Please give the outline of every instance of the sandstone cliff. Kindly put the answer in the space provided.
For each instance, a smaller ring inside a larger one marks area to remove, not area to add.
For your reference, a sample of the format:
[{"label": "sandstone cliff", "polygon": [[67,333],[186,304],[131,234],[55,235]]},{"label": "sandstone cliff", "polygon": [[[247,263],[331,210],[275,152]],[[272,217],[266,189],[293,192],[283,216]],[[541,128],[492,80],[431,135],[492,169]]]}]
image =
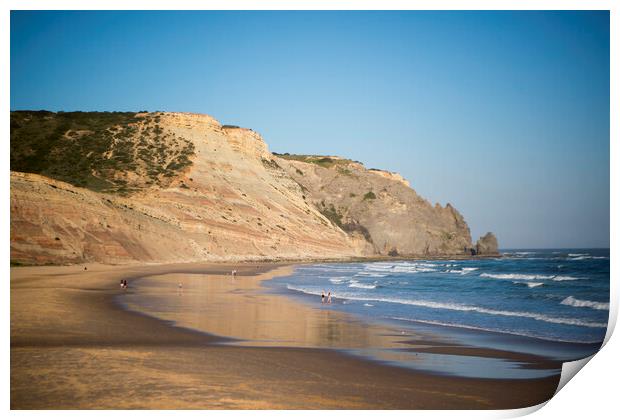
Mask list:
[{"label": "sandstone cliff", "polygon": [[498,247],[498,243],[497,239],[493,233],[488,232],[477,241],[475,248],[476,254],[481,255],[499,255]]},{"label": "sandstone cliff", "polygon": [[170,113],[99,115],[92,113],[61,114],[20,112],[11,114],[11,260],[17,263],[54,264],[93,261],[106,263],[286,259],[341,258],[381,255],[443,255],[468,253],[472,246],[469,230],[461,215],[451,206],[433,206],[417,195],[399,175],[383,171],[366,169],[359,163],[328,157],[297,159],[271,154],[262,138],[252,130],[223,125],[207,115]]},{"label": "sandstone cliff", "polygon": [[324,214],[345,232],[363,234],[368,242],[366,250],[369,254],[410,256],[460,254],[465,253],[471,246],[471,238],[469,229],[462,216],[449,204],[443,207],[439,205],[434,206],[418,195],[400,175],[375,169],[368,170],[360,163],[334,157],[282,155],[277,158],[278,164],[287,170],[288,174],[307,191],[307,195],[316,208]]}]

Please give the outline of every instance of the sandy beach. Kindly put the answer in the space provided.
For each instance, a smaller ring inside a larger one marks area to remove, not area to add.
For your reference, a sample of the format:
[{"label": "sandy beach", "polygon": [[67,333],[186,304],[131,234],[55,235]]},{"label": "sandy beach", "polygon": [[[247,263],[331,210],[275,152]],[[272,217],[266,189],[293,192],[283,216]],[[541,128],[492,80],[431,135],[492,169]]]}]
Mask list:
[{"label": "sandy beach", "polygon": [[[552,397],[560,375],[539,379],[515,380],[475,379],[435,375],[375,362],[335,350],[339,347],[366,344],[380,345],[391,340],[376,326],[361,326],[336,311],[317,311],[281,296],[261,292],[260,281],[290,271],[290,267],[278,264],[253,263],[249,264],[192,264],[133,266],[113,266],[95,265],[58,267],[15,267],[11,269],[11,409],[115,409],[131,408],[172,409],[466,409],[520,408],[540,403]],[[192,282],[199,278],[222,305],[206,305],[210,316],[176,320],[174,324],[124,308],[118,302],[120,293],[133,293],[133,279],[144,277],[167,286],[174,294],[179,273],[184,279],[183,298],[192,298]],[[451,346],[440,340],[432,342],[416,336],[408,338],[429,353],[467,354],[529,361],[540,368],[559,367],[559,363],[531,356],[489,349]],[[262,308],[275,321],[256,328],[256,316],[247,308]],[[326,326],[338,332],[336,341],[314,333]],[[131,279],[128,292],[118,288],[121,278]],[[252,339],[239,343],[222,337],[236,337],[244,334]],[[233,280],[229,273],[233,268],[239,273]],[[277,340],[292,340],[287,348]],[[244,301],[256,300],[255,305],[243,305]],[[264,345],[270,337],[276,341]]]}]

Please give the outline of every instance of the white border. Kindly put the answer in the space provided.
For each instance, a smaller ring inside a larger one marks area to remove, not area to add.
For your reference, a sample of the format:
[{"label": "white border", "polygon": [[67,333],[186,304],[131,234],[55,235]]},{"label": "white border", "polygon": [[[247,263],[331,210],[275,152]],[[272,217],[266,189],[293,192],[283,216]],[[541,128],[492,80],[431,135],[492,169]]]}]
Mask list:
[{"label": "white border", "polygon": [[[10,99],[9,49],[10,45],[10,10],[68,9],[89,10],[136,10],[140,9],[163,10],[200,9],[223,10],[245,9],[256,10],[354,10],[358,9],[377,10],[487,10],[611,10],[611,140],[611,191],[618,191],[618,123],[620,94],[617,78],[618,70],[619,9],[614,1],[568,1],[546,0],[496,1],[488,0],[466,1],[462,0],[440,1],[399,1],[393,0],[377,1],[361,0],[357,1],[293,0],[240,1],[156,0],[94,0],[86,2],[74,0],[4,0],[0,22],[2,58],[0,69],[2,84],[2,116],[1,121],[5,152],[0,155],[5,177],[0,184],[4,201],[2,217],[3,249],[5,257],[5,291],[2,295],[4,321],[1,325],[5,344],[2,348],[4,380],[2,384],[2,399],[4,408],[8,411],[10,406],[9,394],[10,390],[9,376],[10,362],[9,340],[10,334],[10,299],[8,291],[9,268],[9,183],[9,146],[8,142]],[[605,418],[617,411],[615,387],[617,383],[618,365],[615,355],[620,354],[618,342],[616,338],[608,342],[603,350],[593,358],[586,368],[542,409],[533,414],[531,418],[544,419],[550,418],[581,419],[585,416]],[[391,411],[387,412],[363,411],[340,411],[318,412],[296,411],[294,415],[304,418],[343,416],[359,419],[375,419],[377,415],[408,419],[413,415],[419,418],[457,418],[461,419],[502,418],[526,414],[539,407],[532,409],[505,411]],[[154,411],[131,411],[90,411],[86,413],[75,411],[41,411],[37,412],[10,412],[11,416],[20,417],[81,418],[86,414],[92,418],[130,415],[145,418],[166,418],[173,413]],[[618,268],[617,262],[620,233],[617,218],[612,217],[610,226],[612,255],[611,262],[611,298],[610,325],[606,339],[610,337],[616,322],[618,309]],[[233,411],[203,412],[176,411],[173,416],[186,418],[207,415],[225,419],[247,416],[272,420],[288,418],[292,413],[283,411],[237,412]],[[611,215],[619,214],[618,195],[611,194]]]}]

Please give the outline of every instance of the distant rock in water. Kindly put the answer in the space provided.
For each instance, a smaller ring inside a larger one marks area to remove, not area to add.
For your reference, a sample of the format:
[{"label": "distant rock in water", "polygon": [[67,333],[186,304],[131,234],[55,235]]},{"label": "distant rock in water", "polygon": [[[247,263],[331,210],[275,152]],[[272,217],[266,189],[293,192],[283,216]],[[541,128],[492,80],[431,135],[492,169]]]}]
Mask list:
[{"label": "distant rock in water", "polygon": [[461,214],[451,205],[432,205],[413,190],[402,176],[393,172],[366,168],[359,162],[332,156],[272,154],[259,134],[249,129],[221,124],[211,116],[185,113],[96,113],[86,112],[62,113],[21,111],[11,113],[11,261],[16,264],[72,264],[91,261],[112,264],[139,262],[170,262],[373,257],[425,257],[497,253],[497,240],[489,233],[473,247],[469,228]]},{"label": "distant rock in water", "polygon": [[495,255],[499,254],[498,247],[498,242],[496,236],[492,232],[488,232],[477,241],[475,249],[478,255]]}]

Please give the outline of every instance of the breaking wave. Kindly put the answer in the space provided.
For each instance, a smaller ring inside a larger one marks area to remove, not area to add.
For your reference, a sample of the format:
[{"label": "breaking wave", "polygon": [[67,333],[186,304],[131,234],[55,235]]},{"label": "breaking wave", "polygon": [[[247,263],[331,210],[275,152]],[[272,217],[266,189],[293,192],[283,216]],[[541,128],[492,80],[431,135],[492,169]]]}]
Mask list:
[{"label": "breaking wave", "polygon": [[591,301],[585,300],[581,300],[577,299],[572,296],[569,296],[562,301],[561,304],[576,307],[587,307],[598,310],[609,310],[609,303]]},{"label": "breaking wave", "polygon": [[481,273],[479,277],[488,278],[506,280],[541,280],[564,281],[579,280],[582,279],[578,277],[564,276],[551,275],[529,274],[497,274]]},{"label": "breaking wave", "polygon": [[[585,321],[578,319],[549,316],[543,314],[527,312],[498,310],[469,305],[465,305],[454,303],[449,303],[408,299],[369,297],[362,297],[345,293],[333,293],[332,295],[337,298],[344,299],[362,301],[368,301],[392,303],[447,310],[478,313],[492,315],[510,317],[528,318],[549,323],[558,324],[579,326],[593,328],[606,328],[608,324],[602,323]],[[299,291],[306,294],[317,295],[321,294],[314,291],[302,288],[297,288],[288,284],[287,289]]]},{"label": "breaking wave", "polygon": [[[479,269],[478,267],[463,267],[460,269],[453,269],[447,270],[448,273],[452,273],[456,274],[465,275],[469,273]],[[447,265],[450,266],[452,265]]]},{"label": "breaking wave", "polygon": [[391,274],[389,273],[415,273],[434,272],[438,271],[439,265],[434,263],[414,262],[403,262],[394,264],[386,263],[380,263],[364,264],[364,271],[368,272],[369,271]]},{"label": "breaking wave", "polygon": [[513,281],[513,284],[527,285],[530,288],[539,287],[544,285],[544,283],[542,282],[529,282]]},{"label": "breaking wave", "polygon": [[[572,254],[574,255],[578,255],[572,258],[569,258],[569,260],[576,261],[594,259],[608,259],[608,257],[600,256],[596,256],[584,255]],[[569,256],[571,255],[570,253]]]},{"label": "breaking wave", "polygon": [[555,337],[551,338],[547,336],[528,333],[517,331],[494,328],[482,327],[456,323],[444,322],[428,320],[399,317],[390,317],[390,319],[400,321],[413,322],[447,327],[462,328],[466,329],[499,333],[503,333],[520,336],[548,340],[563,342],[590,344],[598,343],[598,341],[565,340],[561,339]]},{"label": "breaking wave", "polygon": [[376,285],[372,285],[360,283],[354,280],[353,280],[349,283],[348,287],[356,288],[369,289],[375,289],[376,287]]},{"label": "breaking wave", "polygon": [[383,273],[370,272],[362,271],[355,274],[354,277],[365,277],[382,278],[388,276],[388,274],[381,274]]}]

